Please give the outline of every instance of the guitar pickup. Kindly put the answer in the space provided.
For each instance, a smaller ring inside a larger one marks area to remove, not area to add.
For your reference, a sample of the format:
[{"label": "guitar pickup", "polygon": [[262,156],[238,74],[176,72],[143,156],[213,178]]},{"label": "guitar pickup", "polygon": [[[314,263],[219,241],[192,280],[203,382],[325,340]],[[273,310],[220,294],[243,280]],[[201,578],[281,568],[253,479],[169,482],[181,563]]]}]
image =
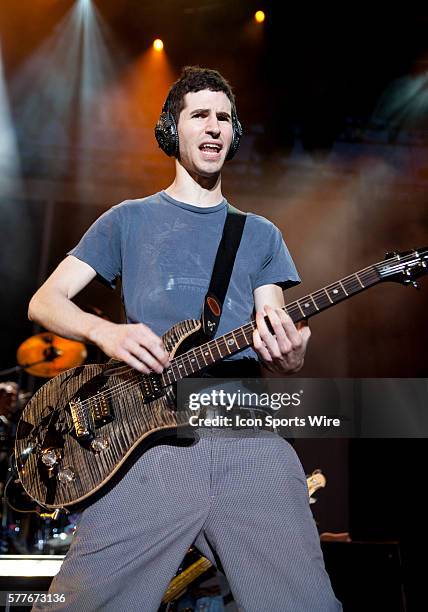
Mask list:
[{"label": "guitar pickup", "polygon": [[140,387],[142,392],[143,398],[144,403],[148,403],[160,397],[164,394],[164,390],[162,387],[161,376],[152,372],[148,374],[143,375],[140,383]]},{"label": "guitar pickup", "polygon": [[109,400],[106,398],[104,393],[99,393],[87,399],[88,400],[93,419],[97,428],[113,420],[113,416]]}]

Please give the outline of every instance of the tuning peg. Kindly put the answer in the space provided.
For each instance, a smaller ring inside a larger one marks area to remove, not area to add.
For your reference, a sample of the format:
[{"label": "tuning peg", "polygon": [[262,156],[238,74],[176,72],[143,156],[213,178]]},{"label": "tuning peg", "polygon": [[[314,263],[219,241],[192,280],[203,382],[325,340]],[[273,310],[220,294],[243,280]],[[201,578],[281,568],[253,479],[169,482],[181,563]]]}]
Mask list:
[{"label": "tuning peg", "polygon": [[419,290],[420,288],[420,287],[417,283],[416,281],[412,281],[412,283],[410,284],[412,284],[414,288]]}]

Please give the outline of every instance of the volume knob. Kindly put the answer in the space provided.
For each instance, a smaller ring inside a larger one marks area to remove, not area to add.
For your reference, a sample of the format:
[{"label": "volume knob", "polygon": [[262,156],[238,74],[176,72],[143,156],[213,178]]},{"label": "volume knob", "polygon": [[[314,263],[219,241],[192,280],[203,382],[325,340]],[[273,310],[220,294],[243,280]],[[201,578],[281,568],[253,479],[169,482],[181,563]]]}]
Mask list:
[{"label": "volume knob", "polygon": [[109,447],[109,442],[106,438],[96,437],[91,443],[91,447],[93,451],[98,453],[101,452]]},{"label": "volume knob", "polygon": [[58,471],[58,479],[61,483],[66,484],[67,484],[73,481],[75,477],[75,475],[74,471],[69,468],[64,468]]},{"label": "volume knob", "polygon": [[51,469],[57,464],[61,457],[61,453],[59,449],[51,448],[47,448],[42,453],[41,460],[44,465]]}]

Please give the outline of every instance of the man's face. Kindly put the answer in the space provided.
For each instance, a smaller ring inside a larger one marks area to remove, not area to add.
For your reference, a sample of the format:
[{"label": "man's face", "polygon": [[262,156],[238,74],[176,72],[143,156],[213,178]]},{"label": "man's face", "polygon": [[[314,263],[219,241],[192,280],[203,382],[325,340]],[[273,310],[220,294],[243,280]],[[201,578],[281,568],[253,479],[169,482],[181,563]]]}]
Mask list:
[{"label": "man's face", "polygon": [[180,163],[191,173],[208,178],[220,172],[228,152],[232,139],[231,103],[225,92],[213,92],[209,90],[200,90],[202,91],[187,93],[184,97],[184,107],[179,116],[178,125]]}]

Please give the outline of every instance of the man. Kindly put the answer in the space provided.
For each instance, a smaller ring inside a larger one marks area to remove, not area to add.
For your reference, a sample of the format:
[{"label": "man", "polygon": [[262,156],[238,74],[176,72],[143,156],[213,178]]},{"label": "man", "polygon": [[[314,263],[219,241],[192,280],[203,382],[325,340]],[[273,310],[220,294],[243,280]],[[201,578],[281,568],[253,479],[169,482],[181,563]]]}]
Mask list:
[{"label": "man", "polygon": [[[65,594],[65,602],[54,609],[79,610],[137,610],[156,612],[165,590],[187,550],[194,540],[212,560],[214,551],[221,560],[239,608],[248,612],[326,612],[340,609],[325,571],[318,537],[309,506],[305,475],[292,447],[273,432],[265,437],[240,437],[204,436],[190,448],[162,444],[146,452],[111,491],[84,511],[68,556],[50,590]],[[165,191],[146,198],[122,203],[103,214],[30,301],[29,316],[60,335],[96,344],[107,354],[144,373],[161,372],[170,364],[160,336],[175,323],[186,318],[199,318],[227,212],[227,203],[221,191],[221,171],[226,158],[231,157],[239,145],[240,129],[231,87],[217,71],[189,66],[171,89],[157,131],[158,142],[167,153],[175,155],[176,178]],[[297,329],[284,311],[283,288],[300,280],[278,229],[264,218],[249,214],[247,219],[218,329],[218,336],[249,321],[255,308],[258,327],[254,333],[254,349],[269,371],[285,374],[301,369],[310,332],[307,326]],[[97,275],[112,286],[120,274],[127,324],[118,325],[82,311],[70,300]],[[254,351],[250,348],[230,359],[244,372],[257,371]],[[268,315],[274,334],[270,332],[263,316]]]}]

